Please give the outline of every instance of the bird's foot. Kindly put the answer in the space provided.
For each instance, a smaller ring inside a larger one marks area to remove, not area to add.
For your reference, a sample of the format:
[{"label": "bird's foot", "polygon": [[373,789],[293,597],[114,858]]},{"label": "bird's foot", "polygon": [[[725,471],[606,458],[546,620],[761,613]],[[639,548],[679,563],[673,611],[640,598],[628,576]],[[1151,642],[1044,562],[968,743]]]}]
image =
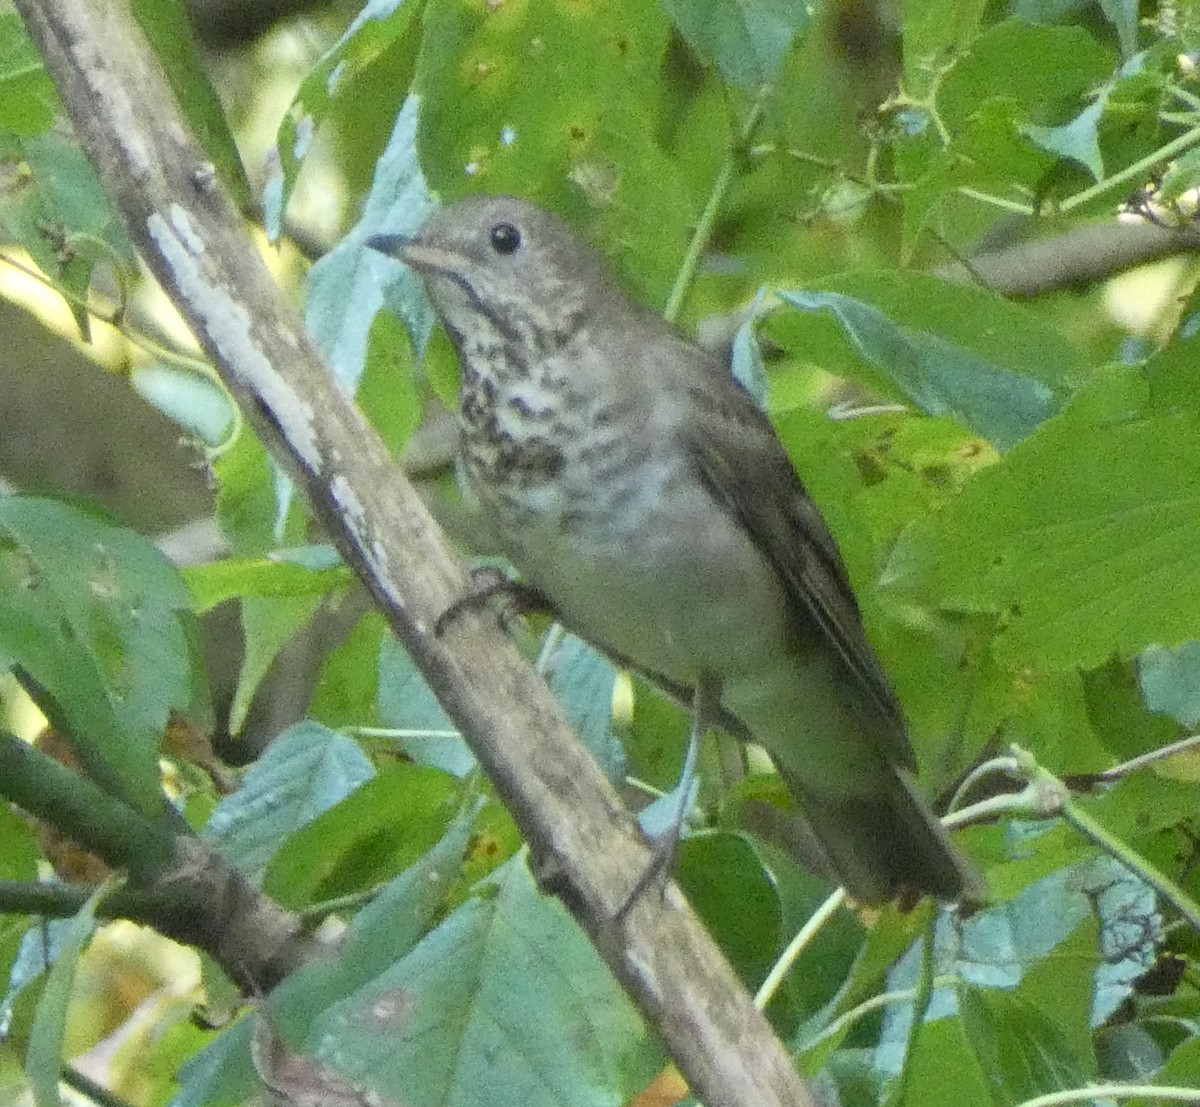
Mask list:
[{"label": "bird's foot", "polygon": [[619,926],[625,922],[631,910],[647,893],[656,887],[660,895],[664,894],[673,872],[680,840],[680,827],[676,826],[659,838],[650,838],[651,858],[613,916],[614,925]]},{"label": "bird's foot", "polygon": [[469,571],[470,585],[467,591],[450,605],[437,619],[433,630],[436,636],[441,637],[452,623],[464,614],[470,612],[477,612],[499,597],[505,601],[505,612],[518,615],[551,610],[551,604],[541,592],[529,585],[512,579],[504,571],[493,566],[474,567]]}]

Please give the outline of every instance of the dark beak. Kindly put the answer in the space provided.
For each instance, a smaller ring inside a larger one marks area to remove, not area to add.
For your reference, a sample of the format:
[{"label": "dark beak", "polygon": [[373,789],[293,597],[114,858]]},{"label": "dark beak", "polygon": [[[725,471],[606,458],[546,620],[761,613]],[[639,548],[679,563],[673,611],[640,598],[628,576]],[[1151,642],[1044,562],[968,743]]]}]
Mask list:
[{"label": "dark beak", "polygon": [[369,248],[401,261],[404,261],[404,249],[414,240],[409,236],[394,234],[381,234],[369,236],[364,243]]}]

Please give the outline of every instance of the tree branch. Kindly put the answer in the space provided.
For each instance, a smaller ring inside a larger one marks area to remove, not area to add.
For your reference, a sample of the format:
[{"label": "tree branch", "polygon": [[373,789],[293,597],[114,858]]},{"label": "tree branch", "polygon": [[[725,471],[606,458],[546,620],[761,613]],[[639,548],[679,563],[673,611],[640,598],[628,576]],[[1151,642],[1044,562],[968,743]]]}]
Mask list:
[{"label": "tree branch", "polygon": [[[122,891],[98,914],[136,918],[175,940],[208,951],[233,979],[262,991],[272,987],[307,960],[315,948],[297,917],[257,890],[213,848],[167,824],[167,820],[148,818],[86,779],[13,736],[0,734],[0,794],[36,817],[56,827],[114,867],[128,870],[133,888]],[[6,910],[46,908],[47,913],[61,915],[78,890],[50,887],[38,898],[32,886],[6,882],[0,886],[0,907]]]},{"label": "tree branch", "polygon": [[664,1040],[698,1095],[712,1107],[811,1104],[792,1062],[677,889],[640,898],[618,928],[611,921],[650,858],[634,823],[566,723],[560,707],[491,620],[467,615],[440,640],[431,632],[438,617],[466,588],[462,572],[448,555],[432,518],[331,374],[258,256],[213,168],[187,134],[168,87],[124,3],[113,0],[18,0],[17,4],[106,188],[143,256],[193,329],[246,414],[275,455],[288,462],[316,514],[367,587],[449,715],[471,746],[532,847],[541,872],[555,873],[555,889]]},{"label": "tree branch", "polygon": [[1146,222],[1130,223],[1111,221],[1075,228],[1055,236],[1028,241],[973,256],[967,262],[951,262],[934,270],[936,276],[962,283],[978,283],[1006,295],[1030,297],[1056,290],[1089,285],[1132,268],[1176,254],[1200,249],[1200,224],[1189,223],[1173,229]]}]

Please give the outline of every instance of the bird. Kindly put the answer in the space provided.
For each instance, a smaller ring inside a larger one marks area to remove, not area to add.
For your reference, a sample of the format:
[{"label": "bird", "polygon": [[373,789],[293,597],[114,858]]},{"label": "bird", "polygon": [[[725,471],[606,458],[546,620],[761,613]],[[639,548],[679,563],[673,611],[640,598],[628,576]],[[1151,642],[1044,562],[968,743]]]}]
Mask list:
[{"label": "bird", "polygon": [[514,196],[477,194],[438,208],[414,235],[376,234],[366,245],[401,262],[417,274],[458,356],[461,371],[456,468],[459,482],[529,591],[544,598],[560,622],[587,642],[692,708],[695,727],[719,726],[767,750],[819,846],[818,866],[864,906],[930,895],[946,903],[981,899],[980,877],[951,841],[915,786],[917,764],[898,701],[871,646],[837,545],[765,413],[731,374],[727,360],[695,343],[621,286],[602,255],[557,214]]}]

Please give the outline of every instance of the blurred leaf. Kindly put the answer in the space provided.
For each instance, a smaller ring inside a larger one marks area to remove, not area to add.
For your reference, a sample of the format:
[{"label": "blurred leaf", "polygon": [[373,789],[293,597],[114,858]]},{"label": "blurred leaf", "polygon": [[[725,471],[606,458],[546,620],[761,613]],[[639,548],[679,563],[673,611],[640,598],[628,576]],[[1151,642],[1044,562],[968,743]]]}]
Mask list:
[{"label": "blurred leaf", "polygon": [[[929,332],[983,360],[1043,384],[1059,397],[1090,381],[1093,368],[1077,346],[1051,321],[1025,304],[1012,302],[989,289],[957,283],[915,271],[877,268],[852,270],[822,279],[813,286],[814,291],[839,295],[875,308],[908,334]],[[822,314],[779,312],[766,325],[773,340],[836,372],[846,361],[824,365],[825,347],[810,355],[807,348],[822,335],[841,330]],[[838,336],[840,346],[848,352],[853,348],[843,332]]]},{"label": "blurred leaf", "polygon": [[35,263],[63,292],[84,338],[90,336],[90,317],[84,307],[94,268],[101,263],[132,270],[136,263],[133,251],[87,157],[72,139],[54,130],[17,139],[0,136],[0,165],[8,164],[12,181],[0,190],[0,225],[27,250]]},{"label": "blurred leaf", "polygon": [[751,92],[775,78],[795,36],[803,32],[812,18],[812,8],[784,0],[664,0],[663,6],[681,34],[701,58],[716,65],[727,82],[741,90]]},{"label": "blurred leaf", "polygon": [[238,417],[232,399],[215,381],[189,369],[177,368],[166,362],[153,365],[137,367],[131,373],[131,383],[141,397],[207,446],[216,447],[227,441]]},{"label": "blurred leaf", "polygon": [[[1188,1088],[1200,1087],[1200,1038],[1192,1037],[1179,1045],[1171,1054],[1160,1072],[1154,1075],[1153,1083],[1168,1086]],[[1129,1099],[1129,1107],[1156,1107],[1162,1100],[1140,1099]]]},{"label": "blurred leaf", "polygon": [[1010,1103],[993,1097],[991,1085],[1000,1076],[985,1069],[971,1046],[964,1020],[942,1020],[935,1022],[926,1022],[918,1029],[904,1077],[904,1093],[899,1101],[900,1107],[959,1107],[966,1102],[975,1105]]},{"label": "blurred leaf", "polygon": [[135,533],[97,519],[72,506],[47,499],[6,496],[0,504],[0,655],[30,673],[62,713],[59,724],[89,776],[108,790],[146,812],[157,812],[161,804],[158,751],[170,709],[186,710],[191,699],[192,657],[180,612],[187,607],[187,593],[174,569],[158,550]]},{"label": "blurred leaf", "polygon": [[1072,159],[1085,167],[1097,182],[1104,178],[1104,167],[1097,134],[1097,127],[1104,109],[1104,101],[1096,100],[1085,108],[1071,122],[1055,127],[1050,127],[1034,124],[1026,124],[1021,131],[1040,147],[1061,157]]},{"label": "blurred leaf", "polygon": [[1080,26],[1039,25],[1010,18],[984,31],[976,38],[969,53],[949,71],[937,92],[937,112],[953,132],[959,130],[983,102],[995,98],[1011,100],[1025,112],[1078,104],[1078,99],[1110,77],[1115,69],[1116,57]]},{"label": "blurred leaf", "polygon": [[968,351],[930,333],[910,333],[870,305],[836,293],[808,291],[780,292],[782,300],[803,311],[832,311],[862,359],[897,391],[930,414],[952,414],[1004,450],[1028,435],[1058,407],[1053,393],[1042,383],[987,362]]},{"label": "blurred leaf", "polygon": [[287,908],[299,909],[320,901],[364,891],[401,873],[443,837],[458,804],[460,789],[453,777],[437,769],[400,762],[387,767],[290,836],[272,856],[263,879],[263,890]]},{"label": "blurred leaf", "polygon": [[1200,288],[1189,297],[1180,315],[1180,321],[1170,341],[1147,360],[1145,367],[1145,375],[1150,391],[1150,398],[1154,410],[1168,414],[1180,411],[1200,411]]},{"label": "blurred leaf", "polygon": [[1118,372],[1105,376],[995,466],[976,475],[953,505],[936,517],[922,520],[901,539],[892,562],[887,584],[951,610],[1005,612],[1006,625],[993,644],[999,661],[1054,669],[1097,666],[1114,653],[1128,659],[1151,645],[1175,646],[1200,634],[1200,585],[1191,585],[1200,503],[1193,458],[1200,455],[1200,427],[1193,415],[1149,416],[1141,414],[1145,396],[1136,376]]},{"label": "blurred leaf", "polygon": [[1136,52],[1138,41],[1138,0],[1099,0],[1099,5],[1106,18],[1116,31],[1123,55],[1128,56]]},{"label": "blurred leaf", "polygon": [[382,638],[387,632],[383,616],[373,611],[361,617],[344,639],[327,654],[322,665],[318,686],[310,704],[308,713],[311,718],[335,729],[344,726],[370,727],[379,725],[377,707],[379,691],[379,656]]},{"label": "blurred leaf", "polygon": [[217,486],[217,517],[222,534],[236,555],[259,555],[273,549],[277,543],[279,526],[276,492],[276,476],[265,448],[248,427],[242,426],[236,438],[220,452],[211,465]]},{"label": "blurred leaf", "polygon": [[337,1069],[340,1075],[413,1107],[428,1107],[449,1102],[488,1102],[492,1107],[608,1104],[624,1101],[648,1081],[663,1059],[648,1043],[639,1019],[597,955],[557,900],[539,895],[520,856],[500,869],[489,883],[376,980],[321,1016],[313,1030],[314,1059]]},{"label": "blurred leaf", "polygon": [[279,735],[247,772],[238,791],[220,802],[202,833],[234,864],[253,879],[259,879],[270,861],[291,834],[330,808],[376,774],[371,764],[354,741],[313,722],[301,722]]},{"label": "blurred leaf", "polygon": [[382,724],[401,732],[394,740],[396,748],[420,764],[437,767],[462,777],[476,768],[474,756],[443,711],[407,653],[388,633],[382,640],[379,653],[378,687],[379,691],[378,710]]},{"label": "blurred leaf", "polygon": [[302,594],[283,597],[244,596],[241,607],[244,648],[235,691],[229,710],[228,725],[230,733],[236,735],[241,732],[254,697],[276,658],[293,637],[309,622],[320,605],[323,597],[319,594]]}]

